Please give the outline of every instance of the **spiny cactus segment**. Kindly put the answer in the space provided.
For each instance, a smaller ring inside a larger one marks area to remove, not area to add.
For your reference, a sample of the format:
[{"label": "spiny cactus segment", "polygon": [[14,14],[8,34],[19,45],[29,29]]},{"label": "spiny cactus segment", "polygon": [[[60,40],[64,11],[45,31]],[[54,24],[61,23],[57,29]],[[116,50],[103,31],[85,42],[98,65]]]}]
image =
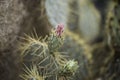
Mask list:
[{"label": "spiny cactus segment", "polygon": [[[25,74],[21,74],[23,75],[21,76],[23,80],[42,80],[47,79],[49,80],[50,77],[55,76],[56,76],[56,80],[62,77],[69,77],[73,76],[76,71],[78,67],[78,63],[77,62],[73,60],[69,60],[66,56],[67,55],[60,54],[62,53],[57,50],[62,46],[62,45],[64,42],[63,31],[64,33],[64,25],[62,24],[58,24],[56,28],[57,29],[52,29],[50,35],[48,35],[44,38],[43,39],[38,37],[37,38],[36,40],[34,36],[33,38],[29,36],[28,35],[25,39],[26,41],[21,43],[21,47],[23,58],[24,56],[23,61],[26,57],[30,57],[29,60],[30,58],[30,63],[35,63],[32,68],[26,67],[25,71],[24,69]],[[45,72],[45,73],[40,74],[40,71],[41,73],[43,68]],[[34,66],[37,65],[38,67]]]},{"label": "spiny cactus segment", "polygon": [[40,75],[36,65],[32,65],[30,69],[29,69],[26,65],[24,71],[25,73],[19,76],[24,80],[44,80],[44,77]]},{"label": "spiny cactus segment", "polygon": [[79,67],[77,62],[73,60],[69,60],[65,65],[61,67],[59,74],[65,76],[70,76],[74,75],[74,74],[78,68]]}]

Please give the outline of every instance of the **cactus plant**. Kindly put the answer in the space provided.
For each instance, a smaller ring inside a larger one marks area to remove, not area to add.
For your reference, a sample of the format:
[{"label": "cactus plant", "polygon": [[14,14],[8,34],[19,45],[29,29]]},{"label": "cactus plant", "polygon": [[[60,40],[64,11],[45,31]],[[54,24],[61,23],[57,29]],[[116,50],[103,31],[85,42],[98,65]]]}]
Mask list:
[{"label": "cactus plant", "polygon": [[[64,41],[63,33],[64,29],[64,25],[62,24],[58,24],[56,29],[51,30],[51,31],[50,35],[49,35],[42,39],[38,38],[39,39],[32,38],[28,36],[25,38],[23,39],[27,40],[25,42],[21,42],[21,48],[20,48],[22,52],[21,54],[23,57],[23,62],[26,59],[27,59],[29,64],[34,63],[33,68],[29,70],[29,66],[27,69],[27,70],[28,71],[24,70],[27,74],[23,74],[22,77],[25,80],[26,80],[32,77],[32,79],[42,80],[42,78],[38,78],[41,76],[37,74],[41,73],[36,69],[38,68],[34,66],[36,65],[40,68],[37,69],[42,69],[41,68],[41,67],[45,67],[44,68],[46,72],[47,73],[42,75],[45,75],[41,77],[44,77],[46,79],[52,76],[56,76],[56,80],[60,78],[61,78],[61,76],[66,78],[67,80],[69,76],[70,78],[71,76],[67,74],[69,74],[73,75],[76,71],[78,68],[78,63],[72,60],[69,61],[69,60],[65,55],[61,54],[62,53],[58,51],[58,50],[63,43]],[[28,64],[26,63],[25,63],[26,65]],[[29,58],[26,57],[31,57]]]}]

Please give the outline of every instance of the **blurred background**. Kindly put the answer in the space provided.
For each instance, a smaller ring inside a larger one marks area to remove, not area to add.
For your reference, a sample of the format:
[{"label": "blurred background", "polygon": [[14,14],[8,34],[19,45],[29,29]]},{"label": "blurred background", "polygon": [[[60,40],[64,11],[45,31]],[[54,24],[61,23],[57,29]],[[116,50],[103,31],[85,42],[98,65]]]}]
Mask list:
[{"label": "blurred background", "polygon": [[35,29],[38,36],[43,36],[43,37],[48,34],[52,28],[56,28],[56,25],[61,23],[64,24],[65,28],[65,41],[63,45],[60,49],[60,51],[67,52],[67,55],[69,55],[71,59],[76,59],[79,63],[79,69],[78,71],[73,78],[73,80],[120,80],[120,14],[120,1],[118,0],[0,0],[0,80],[20,80],[19,76],[21,72],[23,63],[20,55],[19,46],[20,37],[24,36],[24,34],[26,34],[30,35],[33,31]]}]

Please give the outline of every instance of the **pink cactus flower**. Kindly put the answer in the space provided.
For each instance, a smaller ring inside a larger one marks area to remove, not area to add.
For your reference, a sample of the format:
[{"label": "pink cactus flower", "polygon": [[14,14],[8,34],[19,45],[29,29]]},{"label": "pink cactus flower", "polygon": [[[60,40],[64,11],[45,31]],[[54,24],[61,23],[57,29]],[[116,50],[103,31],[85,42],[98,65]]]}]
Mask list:
[{"label": "pink cactus flower", "polygon": [[56,30],[55,31],[57,35],[57,36],[61,36],[64,30],[64,25],[62,24],[58,24]]}]

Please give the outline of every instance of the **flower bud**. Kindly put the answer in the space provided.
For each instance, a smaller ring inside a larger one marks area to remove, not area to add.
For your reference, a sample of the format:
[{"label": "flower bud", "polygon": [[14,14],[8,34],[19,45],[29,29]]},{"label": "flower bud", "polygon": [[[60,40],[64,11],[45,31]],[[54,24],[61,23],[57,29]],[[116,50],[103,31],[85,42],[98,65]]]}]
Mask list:
[{"label": "flower bud", "polygon": [[58,24],[56,30],[55,31],[57,35],[57,36],[61,36],[64,30],[64,25],[62,24]]}]

